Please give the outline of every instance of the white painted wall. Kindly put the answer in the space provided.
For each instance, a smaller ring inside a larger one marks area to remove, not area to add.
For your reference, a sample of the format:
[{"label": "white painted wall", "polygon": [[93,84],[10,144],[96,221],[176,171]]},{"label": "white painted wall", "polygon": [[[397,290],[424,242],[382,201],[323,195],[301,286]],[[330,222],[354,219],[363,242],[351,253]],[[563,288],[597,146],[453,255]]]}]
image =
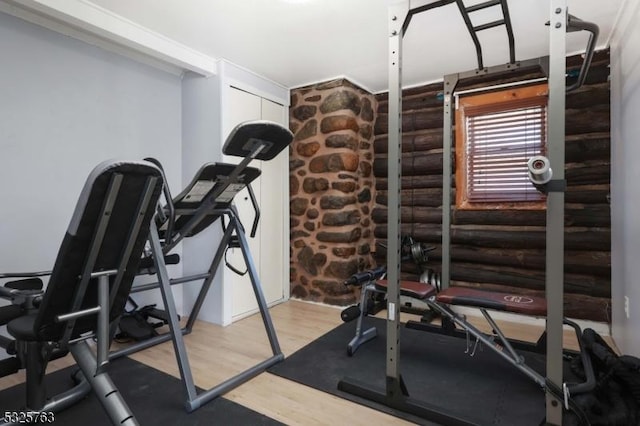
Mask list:
[{"label": "white painted wall", "polygon": [[[108,158],[140,159],[149,156],[157,157],[164,164],[170,186],[181,187],[181,78],[4,14],[0,15],[0,147],[0,272],[51,270],[60,243],[68,224],[79,193],[88,174],[95,165]],[[181,294],[177,294],[177,305],[181,306]],[[180,275],[181,265],[173,269]]]},{"label": "white painted wall", "polygon": [[[611,42],[611,101],[612,174],[611,178],[612,240],[612,334],[620,350],[626,354],[640,356],[640,340],[638,332],[640,324],[640,264],[637,257],[640,252],[640,221],[637,216],[640,209],[640,167],[638,163],[640,156],[640,28],[640,2],[633,0],[627,0],[622,7],[618,24],[615,28]],[[629,298],[629,319],[625,313],[624,302],[625,296]]]},{"label": "white painted wall", "polygon": [[[183,166],[182,181],[180,190],[190,183],[197,171],[204,163],[221,161],[221,125],[220,86],[219,75],[206,78],[189,72],[184,77],[182,89],[183,121],[182,162]],[[183,240],[183,271],[185,276],[205,273],[210,266],[223,233],[219,222],[193,237]],[[209,308],[224,298],[222,282],[222,275],[219,271],[215,276],[206,297],[199,318],[218,324],[223,324],[222,310]],[[184,304],[183,308],[186,315],[191,311],[202,286],[202,280],[183,284]]]}]

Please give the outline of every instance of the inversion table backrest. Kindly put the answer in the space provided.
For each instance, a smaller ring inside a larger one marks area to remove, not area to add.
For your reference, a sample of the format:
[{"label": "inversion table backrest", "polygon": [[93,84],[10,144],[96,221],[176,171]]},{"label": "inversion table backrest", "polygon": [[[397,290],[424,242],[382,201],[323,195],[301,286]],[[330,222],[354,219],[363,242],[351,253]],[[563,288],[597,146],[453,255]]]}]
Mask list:
[{"label": "inversion table backrest", "polygon": [[[173,207],[176,213],[175,220],[172,231],[172,235],[164,235],[166,224],[160,227],[161,236],[167,240],[173,240],[173,246],[179,238],[192,236],[207,228],[210,224],[216,221],[221,214],[214,214],[210,211],[217,209],[220,210],[229,208],[235,195],[260,175],[260,169],[247,166],[254,159],[268,161],[272,159],[289,146],[293,139],[293,135],[289,130],[277,123],[263,120],[258,120],[241,123],[234,128],[229,135],[223,147],[223,153],[227,155],[242,157],[243,161],[239,164],[217,163],[205,164],[196,174],[192,181],[178,196],[173,199]],[[203,215],[203,209],[208,209],[207,213]]]},{"label": "inversion table backrest", "polygon": [[[163,184],[160,170],[149,162],[126,162],[108,161],[100,164],[91,172],[81,193],[69,226],[63,240],[45,293],[33,325],[33,333],[39,340],[60,341],[65,334],[66,323],[56,323],[55,316],[98,305],[96,280],[88,279],[92,272],[117,270],[117,274],[110,276],[110,292],[111,298],[110,321],[114,321],[123,311],[133,280],[136,275],[144,246],[148,236],[150,224]],[[95,315],[76,320],[71,337],[95,329],[96,320]]]},{"label": "inversion table backrest", "polygon": [[[173,199],[173,205],[176,212],[175,221],[173,227],[173,233],[180,233],[193,217],[193,215],[204,203],[208,203],[211,210],[228,208],[236,194],[260,175],[260,170],[247,166],[234,182],[229,182],[229,177],[237,166],[233,164],[219,163],[208,163],[201,167],[187,187]],[[219,214],[209,214],[202,217],[198,224],[184,236],[192,236],[202,231],[219,218]],[[161,237],[165,237],[163,233],[166,229],[163,225],[160,229]]]}]

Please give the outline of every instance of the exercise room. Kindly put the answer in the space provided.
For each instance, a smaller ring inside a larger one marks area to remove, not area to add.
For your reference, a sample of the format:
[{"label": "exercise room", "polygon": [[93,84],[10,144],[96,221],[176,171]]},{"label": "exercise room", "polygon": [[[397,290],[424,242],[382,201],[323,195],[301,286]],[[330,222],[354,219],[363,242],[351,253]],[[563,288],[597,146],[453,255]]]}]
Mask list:
[{"label": "exercise room", "polygon": [[634,277],[640,274],[639,169],[640,153],[640,1],[627,0],[0,0],[0,269],[0,424],[119,425],[518,425],[640,425],[640,334],[640,288]]}]

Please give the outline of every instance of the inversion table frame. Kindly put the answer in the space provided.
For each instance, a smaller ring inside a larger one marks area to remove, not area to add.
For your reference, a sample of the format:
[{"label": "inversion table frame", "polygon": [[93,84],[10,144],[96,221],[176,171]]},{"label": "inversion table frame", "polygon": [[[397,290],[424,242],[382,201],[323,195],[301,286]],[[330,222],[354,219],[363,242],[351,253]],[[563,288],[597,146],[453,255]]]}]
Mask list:
[{"label": "inversion table frame", "polygon": [[[547,333],[546,420],[549,424],[562,425],[562,398],[563,368],[562,364],[563,298],[564,209],[565,113],[566,34],[571,18],[568,14],[566,0],[550,0],[550,57],[532,61],[515,62],[514,47],[505,0],[492,0],[465,8],[460,0],[447,0],[431,1],[412,8],[413,0],[398,0],[390,3],[388,17],[389,57],[388,194],[387,257],[388,299],[386,373],[386,389],[382,394],[368,385],[351,380],[344,380],[339,384],[340,389],[428,419],[449,424],[470,424],[466,420],[449,415],[438,408],[410,398],[400,373],[400,320],[399,316],[400,298],[400,204],[402,120],[402,83],[401,76],[402,54],[402,40],[413,15],[456,2],[471,33],[478,55],[479,69],[444,77],[443,194],[443,206],[451,206],[451,163],[453,96],[458,80],[512,70],[535,64],[547,71],[549,88],[548,111],[548,155],[555,177],[547,186],[546,269]],[[482,56],[475,32],[500,25],[506,25],[510,44],[510,64],[486,68],[482,66]],[[442,231],[442,288],[448,288],[450,275],[450,208],[443,208]],[[498,5],[502,6],[504,19],[485,26],[473,28],[468,18],[470,12]]]},{"label": "inversion table frame", "polygon": [[[226,171],[226,175],[217,176],[212,187],[193,208],[176,208],[175,215],[187,220],[178,227],[172,235],[164,235],[164,245],[157,225],[152,223],[150,236],[151,250],[158,282],[134,287],[133,292],[149,290],[159,287],[169,320],[169,332],[138,343],[111,354],[111,358],[122,356],[171,340],[176,356],[184,391],[186,411],[190,412],[247,381],[284,359],[271,318],[245,232],[232,201],[234,195],[247,185],[245,177],[250,180],[258,176],[260,171],[247,166],[254,159],[269,161],[292,142],[293,136],[289,130],[275,123],[259,120],[240,124],[231,132],[223,149],[224,154],[244,157],[238,165],[219,163],[213,165]],[[183,336],[191,332],[227,248],[232,245],[241,249],[273,356],[205,391],[198,393],[195,385]],[[222,223],[225,216],[228,221],[218,248],[206,273],[177,279],[169,279],[164,256],[185,238],[194,235],[215,222]],[[175,304],[170,285],[204,280],[188,319],[185,327],[181,329]],[[187,190],[177,197],[185,195]]]}]

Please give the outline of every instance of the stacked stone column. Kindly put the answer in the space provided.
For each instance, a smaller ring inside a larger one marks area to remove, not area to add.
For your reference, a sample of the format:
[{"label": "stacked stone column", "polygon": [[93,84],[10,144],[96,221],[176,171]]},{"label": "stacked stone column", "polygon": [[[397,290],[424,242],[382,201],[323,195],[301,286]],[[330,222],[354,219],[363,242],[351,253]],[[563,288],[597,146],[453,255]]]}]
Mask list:
[{"label": "stacked stone column", "polygon": [[374,179],[372,174],[375,97],[344,79],[336,80],[291,90],[290,126],[295,136],[290,152],[291,276],[291,293],[293,297],[335,305],[346,305],[356,301],[354,289],[345,287],[342,282],[352,274],[371,266],[371,250],[373,242],[373,224],[370,217],[373,206]]}]

